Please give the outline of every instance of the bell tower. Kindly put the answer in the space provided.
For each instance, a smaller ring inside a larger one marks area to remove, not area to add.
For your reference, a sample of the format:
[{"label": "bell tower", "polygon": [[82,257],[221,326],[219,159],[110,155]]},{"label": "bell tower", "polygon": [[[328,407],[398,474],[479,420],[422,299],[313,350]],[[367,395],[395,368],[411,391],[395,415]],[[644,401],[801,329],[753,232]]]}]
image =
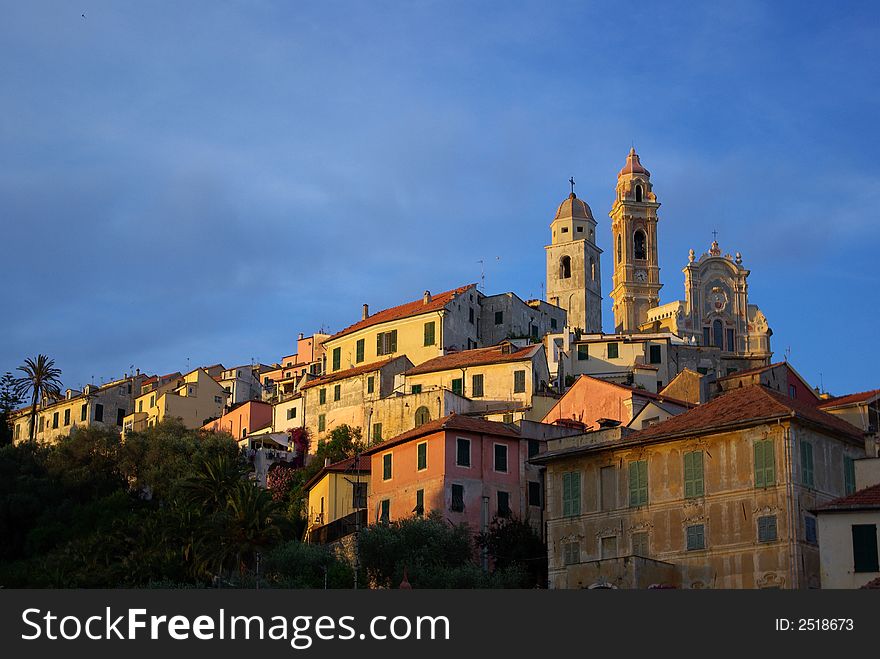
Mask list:
[{"label": "bell tower", "polygon": [[641,163],[633,147],[627,156],[626,163],[619,173],[616,189],[616,198],[611,212],[614,262],[612,292],[615,331],[622,333],[638,332],[647,319],[648,310],[659,305],[659,291],[662,286],[660,282],[657,243],[657,210],[660,206],[653,191],[648,170]]},{"label": "bell tower", "polygon": [[600,255],[602,251],[595,243],[596,224],[589,205],[574,194],[574,179],[571,178],[571,194],[560,204],[551,225],[551,244],[545,247],[547,256],[547,301],[566,310],[567,314],[567,324],[572,328],[579,328],[587,333],[602,332]]}]

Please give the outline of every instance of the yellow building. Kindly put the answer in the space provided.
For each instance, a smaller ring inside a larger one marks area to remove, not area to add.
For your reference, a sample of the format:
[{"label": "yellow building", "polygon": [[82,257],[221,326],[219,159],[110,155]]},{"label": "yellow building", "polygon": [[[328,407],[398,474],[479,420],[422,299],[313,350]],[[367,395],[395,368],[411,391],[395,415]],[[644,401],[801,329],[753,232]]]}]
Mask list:
[{"label": "yellow building", "polygon": [[[147,377],[140,374],[119,379],[100,386],[86,385],[82,391],[67,389],[63,398],[42,400],[37,408],[37,424],[35,440],[39,442],[53,442],[63,436],[67,436],[76,427],[93,425],[97,426],[122,429],[124,417],[133,409],[134,399]],[[30,440],[31,406],[17,411],[11,418],[14,443]]]},{"label": "yellow building", "polygon": [[854,462],[865,455],[862,436],[857,428],[809,404],[756,384],[735,390],[666,421],[637,432],[616,428],[548,442],[548,450],[531,461],[547,466],[546,495],[550,587],[577,588],[606,583],[622,587],[647,587],[658,582],[686,588],[814,588],[819,586],[819,556],[815,517],[809,512],[854,488]]},{"label": "yellow building", "polygon": [[173,374],[143,386],[141,395],[136,398],[134,412],[123,419],[123,433],[141,431],[157,424],[165,419],[178,418],[187,428],[201,428],[209,419],[218,418],[223,414],[227,393],[222,386],[204,368],[198,368],[184,375]]},{"label": "yellow building", "polygon": [[308,492],[308,520],[306,540],[325,544],[355,531],[358,513],[361,526],[366,526],[366,512],[370,478],[370,457],[347,458],[347,459],[326,465],[306,483],[305,488]]},{"label": "yellow building", "polygon": [[866,438],[866,452],[869,457],[877,457],[880,450],[880,389],[840,396],[824,398],[819,404],[820,409],[841,418],[864,431]]}]

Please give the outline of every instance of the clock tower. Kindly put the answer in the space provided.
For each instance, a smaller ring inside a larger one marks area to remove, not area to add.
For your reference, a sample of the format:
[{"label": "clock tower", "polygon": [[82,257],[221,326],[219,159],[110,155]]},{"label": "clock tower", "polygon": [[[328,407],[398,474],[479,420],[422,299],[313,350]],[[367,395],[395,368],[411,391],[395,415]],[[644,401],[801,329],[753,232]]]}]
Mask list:
[{"label": "clock tower", "polygon": [[649,309],[659,306],[659,291],[662,286],[660,282],[657,243],[657,210],[660,205],[653,192],[648,170],[640,163],[639,157],[633,147],[627,156],[626,163],[619,173],[616,190],[616,199],[610,214],[612,221],[613,273],[612,292],[615,332],[624,333],[638,332],[641,325],[646,323]]}]

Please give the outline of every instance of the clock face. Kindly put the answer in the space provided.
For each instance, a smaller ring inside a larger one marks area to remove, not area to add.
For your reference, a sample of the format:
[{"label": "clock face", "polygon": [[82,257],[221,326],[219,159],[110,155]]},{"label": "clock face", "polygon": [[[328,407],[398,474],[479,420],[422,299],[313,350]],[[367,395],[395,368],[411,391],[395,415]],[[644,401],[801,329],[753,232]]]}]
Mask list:
[{"label": "clock face", "polygon": [[646,282],[647,280],[647,272],[643,270],[637,270],[634,275],[635,280],[639,282]]}]

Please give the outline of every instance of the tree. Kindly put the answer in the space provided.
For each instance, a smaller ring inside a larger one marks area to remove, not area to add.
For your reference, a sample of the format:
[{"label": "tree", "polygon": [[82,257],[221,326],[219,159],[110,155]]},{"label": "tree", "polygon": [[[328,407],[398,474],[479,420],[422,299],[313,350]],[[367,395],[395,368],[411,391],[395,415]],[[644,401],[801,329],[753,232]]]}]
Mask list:
[{"label": "tree", "polygon": [[13,438],[12,423],[12,414],[17,407],[23,402],[23,398],[17,393],[16,389],[15,380],[10,372],[6,372],[0,380],[0,447],[12,443]]},{"label": "tree", "polygon": [[16,369],[26,374],[14,380],[15,394],[21,397],[31,396],[30,435],[30,440],[35,441],[37,406],[41,398],[56,398],[60,396],[61,377],[61,370],[55,367],[55,361],[40,353],[35,359],[28,358]]},{"label": "tree", "polygon": [[495,573],[508,571],[513,575],[518,573],[521,577],[518,587],[546,587],[547,579],[547,555],[546,546],[541,538],[528,521],[513,518],[495,518],[489,526],[487,532],[479,534],[476,542],[485,549],[493,561]]}]

